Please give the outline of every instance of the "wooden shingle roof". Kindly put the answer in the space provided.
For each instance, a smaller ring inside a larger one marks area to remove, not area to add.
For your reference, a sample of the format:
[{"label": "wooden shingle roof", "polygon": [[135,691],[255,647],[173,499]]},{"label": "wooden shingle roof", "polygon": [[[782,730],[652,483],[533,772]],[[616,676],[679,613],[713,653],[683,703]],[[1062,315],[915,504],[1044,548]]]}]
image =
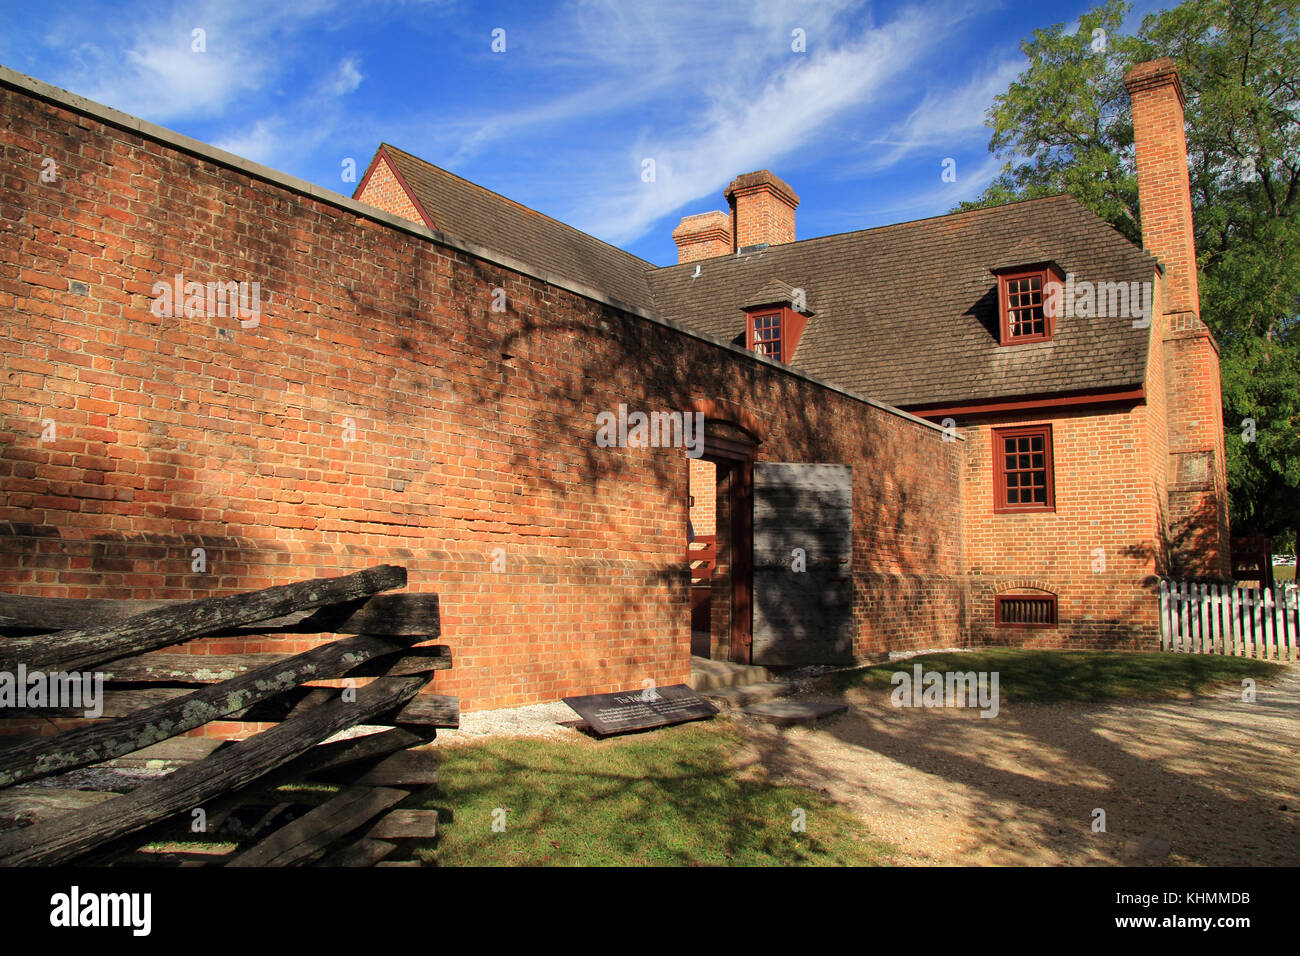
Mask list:
[{"label": "wooden shingle roof", "polygon": [[438,230],[596,290],[604,295],[731,342],[744,343],[744,308],[802,290],[809,320],[791,364],[808,373],[877,400],[905,407],[1141,385],[1145,377],[1148,329],[1134,328],[1130,317],[1060,317],[1051,341],[1007,347],[999,344],[996,268],[1051,261],[1080,280],[1150,283],[1158,267],[1156,260],[1070,197],[1062,195],[785,244],[662,268],[386,144],[384,149]]},{"label": "wooden shingle roof", "polygon": [[424,209],[434,221],[435,229],[600,291],[613,298],[649,311],[653,308],[646,275],[655,268],[653,264],[543,214],[457,176],[386,143],[383,147]]},{"label": "wooden shingle roof", "polygon": [[900,407],[1137,385],[1144,381],[1149,329],[1134,327],[1129,317],[1061,317],[1051,341],[1010,347],[1000,346],[996,278],[990,270],[1004,264],[1053,261],[1082,281],[1151,282],[1157,261],[1071,197],[1058,196],[769,247],[751,254],[727,256],[655,270],[649,277],[657,313],[727,340],[743,342],[743,306],[763,297],[772,279],[804,290],[810,319],[791,364],[848,389]]}]

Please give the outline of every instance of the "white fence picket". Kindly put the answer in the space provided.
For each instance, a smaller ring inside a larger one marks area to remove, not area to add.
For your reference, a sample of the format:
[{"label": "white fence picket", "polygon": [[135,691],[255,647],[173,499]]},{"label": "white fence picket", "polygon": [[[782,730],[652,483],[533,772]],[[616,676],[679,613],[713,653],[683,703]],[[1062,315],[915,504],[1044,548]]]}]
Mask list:
[{"label": "white fence picket", "polygon": [[1160,603],[1159,612],[1162,650],[1169,651],[1172,647],[1172,638],[1173,628],[1170,614],[1171,608],[1170,589],[1167,581],[1161,580],[1160,585]]},{"label": "white fence picket", "polygon": [[1232,585],[1173,582],[1161,580],[1159,598],[1160,642],[1162,650],[1179,653],[1217,654],[1265,659],[1300,660],[1300,589],[1291,585],[1265,589]]}]

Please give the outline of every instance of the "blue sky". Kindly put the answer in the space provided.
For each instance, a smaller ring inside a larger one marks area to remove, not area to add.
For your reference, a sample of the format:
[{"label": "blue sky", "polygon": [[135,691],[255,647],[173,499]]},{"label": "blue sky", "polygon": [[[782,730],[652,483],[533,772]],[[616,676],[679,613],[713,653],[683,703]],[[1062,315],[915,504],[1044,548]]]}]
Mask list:
[{"label": "blue sky", "polygon": [[[682,216],[724,207],[723,189],[736,174],[769,167],[799,192],[798,235],[805,238],[939,214],[978,194],[996,172],[984,112],[1025,64],[1017,44],[1033,29],[1073,23],[1092,4],[1051,1],[899,3],[657,0],[585,0],[558,4],[343,0],[81,3],[42,4],[1,0],[0,64],[348,195],[355,187],[341,178],[347,158],[362,171],[383,140],[662,265],[677,261],[669,233]],[[1139,0],[1130,19],[1134,28],[1143,14],[1168,4]],[[955,159],[957,182],[943,182],[942,164]],[[504,29],[505,52],[492,52],[493,30]],[[796,28],[806,36],[806,53],[791,50]],[[204,30],[205,52],[193,51],[193,30]],[[654,159],[654,182],[643,181],[644,160]]]}]

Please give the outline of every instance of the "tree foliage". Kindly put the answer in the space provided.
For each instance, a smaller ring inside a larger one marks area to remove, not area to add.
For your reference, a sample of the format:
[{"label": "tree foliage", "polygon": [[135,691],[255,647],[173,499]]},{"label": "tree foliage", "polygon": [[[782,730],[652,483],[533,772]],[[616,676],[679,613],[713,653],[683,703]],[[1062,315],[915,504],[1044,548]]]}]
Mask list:
[{"label": "tree foliage", "polygon": [[1065,24],[1035,31],[1020,46],[1029,64],[989,110],[990,150],[1006,160],[1001,174],[969,208],[1067,192],[1135,242],[1141,238],[1130,104],[1121,79],[1133,64],[1167,55],[1176,62],[1187,98],[1189,173],[1194,211],[1202,316],[1220,344],[1233,532],[1276,534],[1300,529],[1300,75],[1300,0],[1187,0],[1175,8],[1146,16],[1136,34],[1123,32],[1129,5],[1121,0],[1107,0],[1080,17],[1077,31],[1067,34]]}]

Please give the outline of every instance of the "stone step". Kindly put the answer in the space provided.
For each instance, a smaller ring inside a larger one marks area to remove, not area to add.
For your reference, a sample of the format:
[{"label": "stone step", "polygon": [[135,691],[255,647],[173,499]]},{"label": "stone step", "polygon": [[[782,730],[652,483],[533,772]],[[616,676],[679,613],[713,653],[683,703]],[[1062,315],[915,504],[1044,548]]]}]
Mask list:
[{"label": "stone step", "polygon": [[723,711],[736,709],[769,700],[785,697],[795,692],[797,688],[795,684],[788,682],[768,682],[768,683],[716,688],[700,691],[700,695],[708,699]]},{"label": "stone step", "polygon": [[760,666],[744,665],[692,656],[692,665],[688,685],[697,692],[725,687],[733,687],[764,683],[770,680],[770,674],[766,668]]},{"label": "stone step", "polygon": [[842,703],[817,701],[796,701],[776,699],[745,706],[741,711],[745,714],[780,725],[809,724],[847,711],[847,705]]}]

